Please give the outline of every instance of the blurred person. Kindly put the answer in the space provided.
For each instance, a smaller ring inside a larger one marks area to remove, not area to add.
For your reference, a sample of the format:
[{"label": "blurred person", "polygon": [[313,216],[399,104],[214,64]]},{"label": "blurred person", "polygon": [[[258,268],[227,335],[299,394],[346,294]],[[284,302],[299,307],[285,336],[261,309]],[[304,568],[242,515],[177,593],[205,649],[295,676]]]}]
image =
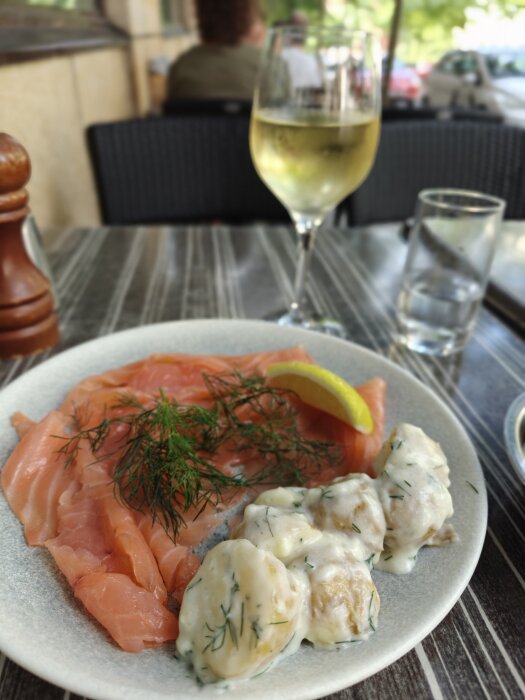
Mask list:
[{"label": "blurred person", "polygon": [[322,87],[323,83],[323,71],[319,57],[312,54],[304,50],[303,45],[303,34],[308,28],[308,18],[303,12],[296,10],[291,15],[289,19],[285,24],[290,25],[297,28],[297,39],[291,41],[290,45],[283,48],[282,56],[287,63],[292,84],[295,89],[317,89]]},{"label": "blurred person", "polygon": [[252,100],[261,52],[261,48],[265,38],[266,28],[258,0],[196,0],[197,19],[201,43],[193,47],[179,57],[171,66],[168,79],[168,99],[229,99]]}]

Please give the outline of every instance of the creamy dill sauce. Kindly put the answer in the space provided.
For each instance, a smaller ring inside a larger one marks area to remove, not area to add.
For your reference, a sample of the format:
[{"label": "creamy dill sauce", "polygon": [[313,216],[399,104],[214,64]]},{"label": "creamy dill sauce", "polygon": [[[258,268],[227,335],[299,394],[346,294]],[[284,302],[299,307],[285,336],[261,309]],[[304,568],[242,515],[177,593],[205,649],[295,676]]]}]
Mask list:
[{"label": "creamy dill sauce", "polygon": [[322,536],[322,532],[310,524],[307,514],[303,512],[254,503],[245,509],[243,522],[233,533],[236,538],[244,538],[249,540],[258,547],[271,552],[275,556],[286,564],[307,550]]},{"label": "creamy dill sauce", "polygon": [[304,503],[312,515],[314,523],[323,531],[339,533],[353,544],[355,557],[360,561],[376,561],[383,548],[383,543],[386,531],[386,523],[381,503],[376,490],[375,480],[364,474],[355,474],[335,480],[330,486],[307,490]]},{"label": "creamy dill sauce", "polygon": [[288,568],[293,572],[304,572],[308,576],[309,592],[309,620],[305,634],[305,638],[316,646],[329,648],[357,641],[364,641],[376,630],[379,611],[379,595],[373,582],[368,565],[355,557],[351,542],[336,534],[325,533],[309,550],[307,555],[298,557]]},{"label": "creamy dill sauce", "polygon": [[226,540],[213,548],[206,556],[198,572],[186,590],[179,619],[180,633],[176,644],[179,655],[192,665],[198,678],[205,683],[224,679],[238,680],[248,678],[264,671],[282,654],[295,652],[300,645],[305,633],[308,619],[304,576],[287,570],[284,564],[271,553],[257,547],[247,540]]},{"label": "creamy dill sauce", "polygon": [[384,540],[384,548],[376,568],[396,574],[409,573],[415,566],[419,549],[426,544],[440,545],[451,541],[450,529],[442,530],[445,520],[453,515],[453,506],[449,490],[449,469],[446,458],[439,444],[430,439],[420,428],[407,424],[401,424],[394,429],[382,449],[374,465],[378,477],[375,481],[377,491],[385,516],[387,528]]},{"label": "creamy dill sauce", "polygon": [[408,424],[399,424],[390,434],[374,464],[375,480],[363,474],[352,474],[320,488],[278,488],[264,492],[244,512],[244,518],[232,534],[236,539],[225,541],[208,552],[199,570],[185,592],[179,620],[180,633],[177,643],[178,654],[191,665],[202,682],[241,680],[261,673],[283,656],[295,652],[304,638],[320,648],[335,648],[352,642],[366,640],[377,629],[380,601],[371,573],[373,567],[396,574],[408,574],[415,565],[419,549],[426,545],[444,545],[457,539],[453,527],[444,523],[453,513],[447,460],[441,448],[420,429]]}]

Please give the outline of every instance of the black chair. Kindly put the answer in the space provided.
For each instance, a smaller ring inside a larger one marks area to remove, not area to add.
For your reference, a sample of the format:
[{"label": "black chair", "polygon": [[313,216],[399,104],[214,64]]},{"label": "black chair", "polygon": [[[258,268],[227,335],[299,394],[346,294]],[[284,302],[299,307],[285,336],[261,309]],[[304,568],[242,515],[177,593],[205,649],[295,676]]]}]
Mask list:
[{"label": "black chair", "polygon": [[108,224],[170,223],[220,221],[230,223],[244,223],[253,221],[290,222],[285,209],[258,177],[251,160],[249,149],[249,116],[245,114],[182,114],[177,116],[147,118],[92,125],[87,130],[88,147],[93,167],[103,221]]},{"label": "black chair", "polygon": [[436,119],[438,115],[438,111],[434,108],[426,107],[417,108],[415,107],[406,107],[386,106],[382,108],[381,118],[382,122],[431,119]]},{"label": "black chair", "polygon": [[361,187],[341,204],[337,216],[345,215],[349,224],[356,225],[404,220],[413,215],[418,192],[424,188],[444,187],[476,190],[504,198],[507,203],[505,219],[525,219],[525,130],[504,125],[462,121],[410,121],[390,121],[383,124],[380,142],[375,163],[370,174]]},{"label": "black chair", "polygon": [[251,100],[242,100],[241,99],[174,99],[166,101],[163,106],[163,114],[169,116],[169,115],[196,114],[209,114],[214,115],[218,114],[231,115],[237,115],[239,114],[250,115],[252,104]]},{"label": "black chair", "polygon": [[414,121],[430,120],[479,122],[499,124],[503,123],[503,117],[496,113],[479,109],[432,107],[427,106],[402,108],[401,107],[387,106],[383,108],[381,117],[382,122],[401,121],[409,120]]}]

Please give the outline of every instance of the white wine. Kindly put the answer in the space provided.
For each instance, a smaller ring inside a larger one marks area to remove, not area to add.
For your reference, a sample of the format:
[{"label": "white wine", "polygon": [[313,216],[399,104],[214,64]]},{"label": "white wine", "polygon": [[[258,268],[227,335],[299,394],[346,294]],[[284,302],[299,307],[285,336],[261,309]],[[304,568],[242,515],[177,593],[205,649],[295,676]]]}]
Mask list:
[{"label": "white wine", "polygon": [[375,114],[355,113],[344,117],[325,114],[310,114],[303,112],[278,114],[271,110],[258,110],[251,116],[250,143],[253,162],[261,178],[290,211],[294,214],[324,216],[364,181],[374,161],[379,135],[379,116]]}]

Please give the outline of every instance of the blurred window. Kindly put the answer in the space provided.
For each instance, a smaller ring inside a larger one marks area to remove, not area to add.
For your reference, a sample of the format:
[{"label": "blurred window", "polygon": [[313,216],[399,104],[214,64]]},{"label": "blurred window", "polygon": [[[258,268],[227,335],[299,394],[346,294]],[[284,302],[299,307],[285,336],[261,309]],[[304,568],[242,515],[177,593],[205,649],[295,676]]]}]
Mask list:
[{"label": "blurred window", "polygon": [[30,57],[43,53],[94,47],[122,40],[125,36],[110,24],[104,14],[102,0],[0,0],[0,57],[6,60]]},{"label": "blurred window", "polygon": [[439,71],[448,74],[453,74],[456,72],[455,68],[456,58],[456,54],[452,54],[444,57],[438,65]]},{"label": "blurred window", "polygon": [[470,74],[476,73],[478,68],[477,63],[476,56],[471,53],[464,53],[466,54],[461,54],[456,58],[454,67],[454,71],[457,75],[462,76]]},{"label": "blurred window", "polygon": [[178,0],[161,0],[161,14],[163,27],[169,30],[178,28],[183,25],[183,20],[181,4]]},{"label": "blurred window", "polygon": [[525,52],[508,52],[510,53],[493,54],[487,55],[485,59],[489,73],[495,79],[511,77],[525,77]]}]

